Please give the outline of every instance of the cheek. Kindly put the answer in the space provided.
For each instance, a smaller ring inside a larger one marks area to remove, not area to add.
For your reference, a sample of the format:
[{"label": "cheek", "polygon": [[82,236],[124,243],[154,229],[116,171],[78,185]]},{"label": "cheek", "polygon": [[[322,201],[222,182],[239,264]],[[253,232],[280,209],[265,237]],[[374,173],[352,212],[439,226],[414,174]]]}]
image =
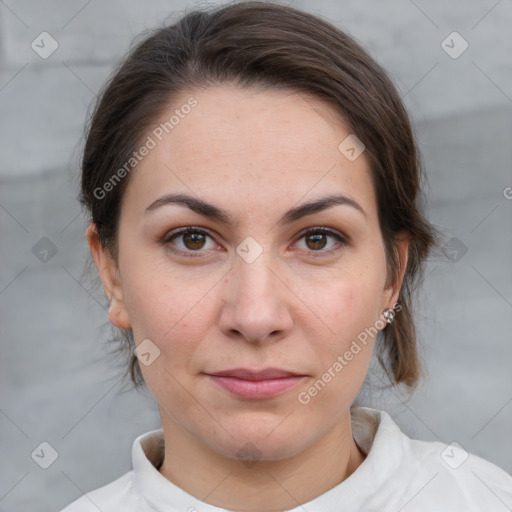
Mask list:
[{"label": "cheek", "polygon": [[[315,389],[311,389],[312,394],[321,392],[323,397],[318,404],[328,402],[333,404],[343,396],[351,396],[358,390],[363,381],[370,363],[377,334],[382,327],[378,321],[382,281],[376,270],[371,271],[349,272],[339,280],[326,283],[321,287],[310,288],[310,294],[304,297],[304,302],[310,305],[315,314],[310,316],[313,323],[320,326],[321,331],[311,341],[320,364],[320,381]],[[324,384],[327,389],[323,391]]]},{"label": "cheek", "polygon": [[126,304],[136,344],[148,337],[157,346],[166,363],[174,371],[179,370],[190,371],[190,362],[201,341],[208,337],[208,333],[215,319],[215,307],[211,291],[212,284],[209,280],[189,284],[171,275],[167,280],[159,270],[154,273],[148,272],[136,277],[126,288]]},{"label": "cheek", "polygon": [[175,293],[181,287],[154,286],[152,300],[146,300],[143,294],[137,294],[130,306],[133,310],[132,327],[136,344],[148,338],[158,347],[159,355],[149,366],[140,365],[145,382],[162,407],[167,405],[167,413],[173,417],[173,411],[180,411],[180,415],[187,417],[189,409],[192,405],[189,394],[184,389],[190,387],[190,377],[196,373],[194,357],[200,347],[201,341],[208,337],[208,330],[211,320],[210,309],[211,301],[195,294]]},{"label": "cheek", "polygon": [[318,373],[315,378],[299,397],[299,403],[311,406],[311,411],[339,410],[340,404],[351,404],[364,381],[371,361],[377,334],[379,329],[375,327],[378,316],[372,312],[378,308],[377,300],[378,294],[372,282],[360,279],[356,279],[341,282],[328,288],[324,294],[320,294],[316,301],[316,308],[324,325],[323,334],[311,339],[316,357],[319,362]]},{"label": "cheek", "polygon": [[379,317],[380,300],[382,291],[382,281],[373,269],[371,272],[356,272],[346,275],[338,280],[332,280],[310,289],[308,294],[304,295],[304,302],[309,305],[323,324],[327,333],[331,336],[344,339],[348,337],[355,336],[366,328],[375,324]]},{"label": "cheek", "polygon": [[185,326],[187,330],[201,328],[192,319],[199,309],[204,309],[208,290],[212,287],[211,276],[204,279],[197,279],[189,281],[183,277],[184,273],[170,264],[162,250],[144,250],[129,241],[125,241],[121,254],[130,254],[119,261],[122,276],[124,300],[127,311],[131,321],[136,342],[146,338],[154,339],[163,349],[167,338],[172,339],[177,331],[182,331]]}]

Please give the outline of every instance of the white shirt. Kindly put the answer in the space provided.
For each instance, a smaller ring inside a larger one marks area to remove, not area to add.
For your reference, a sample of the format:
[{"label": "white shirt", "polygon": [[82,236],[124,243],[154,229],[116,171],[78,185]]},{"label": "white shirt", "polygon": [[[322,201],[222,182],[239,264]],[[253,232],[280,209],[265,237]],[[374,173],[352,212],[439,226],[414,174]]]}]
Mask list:
[{"label": "white shirt", "polygon": [[[424,512],[510,512],[512,508],[512,477],[497,466],[465,451],[456,445],[412,440],[403,433],[387,413],[364,407],[355,407],[351,409],[353,434],[356,443],[367,456],[361,465],[345,480],[321,495],[289,512]],[[192,496],[161,475],[157,468],[163,458],[164,438],[162,428],[139,436],[134,442],[132,450],[133,470],[107,485],[85,495],[60,512],[183,512],[221,512],[226,510],[206,503]]]}]

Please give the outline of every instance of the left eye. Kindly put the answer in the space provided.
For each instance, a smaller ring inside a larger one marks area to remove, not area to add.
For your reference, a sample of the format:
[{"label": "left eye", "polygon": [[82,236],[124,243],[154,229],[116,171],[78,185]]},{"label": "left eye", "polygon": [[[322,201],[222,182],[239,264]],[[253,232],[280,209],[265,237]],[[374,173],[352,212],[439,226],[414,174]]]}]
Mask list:
[{"label": "left eye", "polygon": [[336,240],[336,242],[342,245],[346,243],[345,239],[336,233],[325,228],[314,228],[304,233],[299,240],[305,240],[306,244],[306,250],[313,252],[327,252],[333,248],[337,243],[333,243],[327,250],[323,251],[327,245],[327,239],[330,238]]}]

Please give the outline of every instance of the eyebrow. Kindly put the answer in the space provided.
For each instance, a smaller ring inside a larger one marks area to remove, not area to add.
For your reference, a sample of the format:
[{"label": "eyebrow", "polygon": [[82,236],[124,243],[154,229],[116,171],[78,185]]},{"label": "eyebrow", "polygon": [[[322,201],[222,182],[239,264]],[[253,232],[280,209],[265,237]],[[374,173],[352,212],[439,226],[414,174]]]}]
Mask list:
[{"label": "eyebrow", "polygon": [[[146,209],[146,213],[153,211],[161,207],[172,204],[182,205],[199,214],[225,224],[233,224],[233,218],[229,211],[221,208],[197,198],[186,194],[167,194],[154,201]],[[366,214],[363,208],[351,197],[343,194],[329,195],[295,207],[284,213],[277,223],[282,226],[296,221],[308,215],[314,214],[338,205],[350,206],[358,211],[366,218]]]}]

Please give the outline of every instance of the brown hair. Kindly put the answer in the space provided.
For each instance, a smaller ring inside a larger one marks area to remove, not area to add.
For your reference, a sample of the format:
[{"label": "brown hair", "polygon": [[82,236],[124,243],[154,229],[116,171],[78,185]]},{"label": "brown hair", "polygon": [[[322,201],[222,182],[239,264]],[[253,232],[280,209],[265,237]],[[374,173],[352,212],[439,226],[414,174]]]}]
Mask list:
[{"label": "brown hair", "polygon": [[[424,263],[432,246],[438,245],[437,230],[420,212],[420,182],[424,177],[410,122],[396,89],[383,70],[350,36],[320,18],[293,8],[260,1],[247,1],[188,13],[174,24],[156,30],[133,48],[103,90],[90,120],[82,162],[81,200],[97,230],[101,243],[113,258],[117,259],[116,237],[122,196],[129,179],[128,174],[106,193],[97,193],[131,157],[142,137],[160,115],[175,95],[193,87],[234,84],[244,87],[267,87],[308,93],[330,102],[349,128],[364,144],[377,197],[379,221],[385,247],[388,272],[388,285],[396,282],[400,263],[397,258],[395,236],[403,230],[410,235],[408,261],[400,297],[400,310],[394,321],[378,334],[377,356],[393,384],[405,383],[412,391],[418,382],[420,370],[412,305],[413,294],[424,269]],[[132,330],[122,332],[122,339],[131,352],[130,376],[136,386],[144,383],[137,358],[132,353],[134,346]]]}]

